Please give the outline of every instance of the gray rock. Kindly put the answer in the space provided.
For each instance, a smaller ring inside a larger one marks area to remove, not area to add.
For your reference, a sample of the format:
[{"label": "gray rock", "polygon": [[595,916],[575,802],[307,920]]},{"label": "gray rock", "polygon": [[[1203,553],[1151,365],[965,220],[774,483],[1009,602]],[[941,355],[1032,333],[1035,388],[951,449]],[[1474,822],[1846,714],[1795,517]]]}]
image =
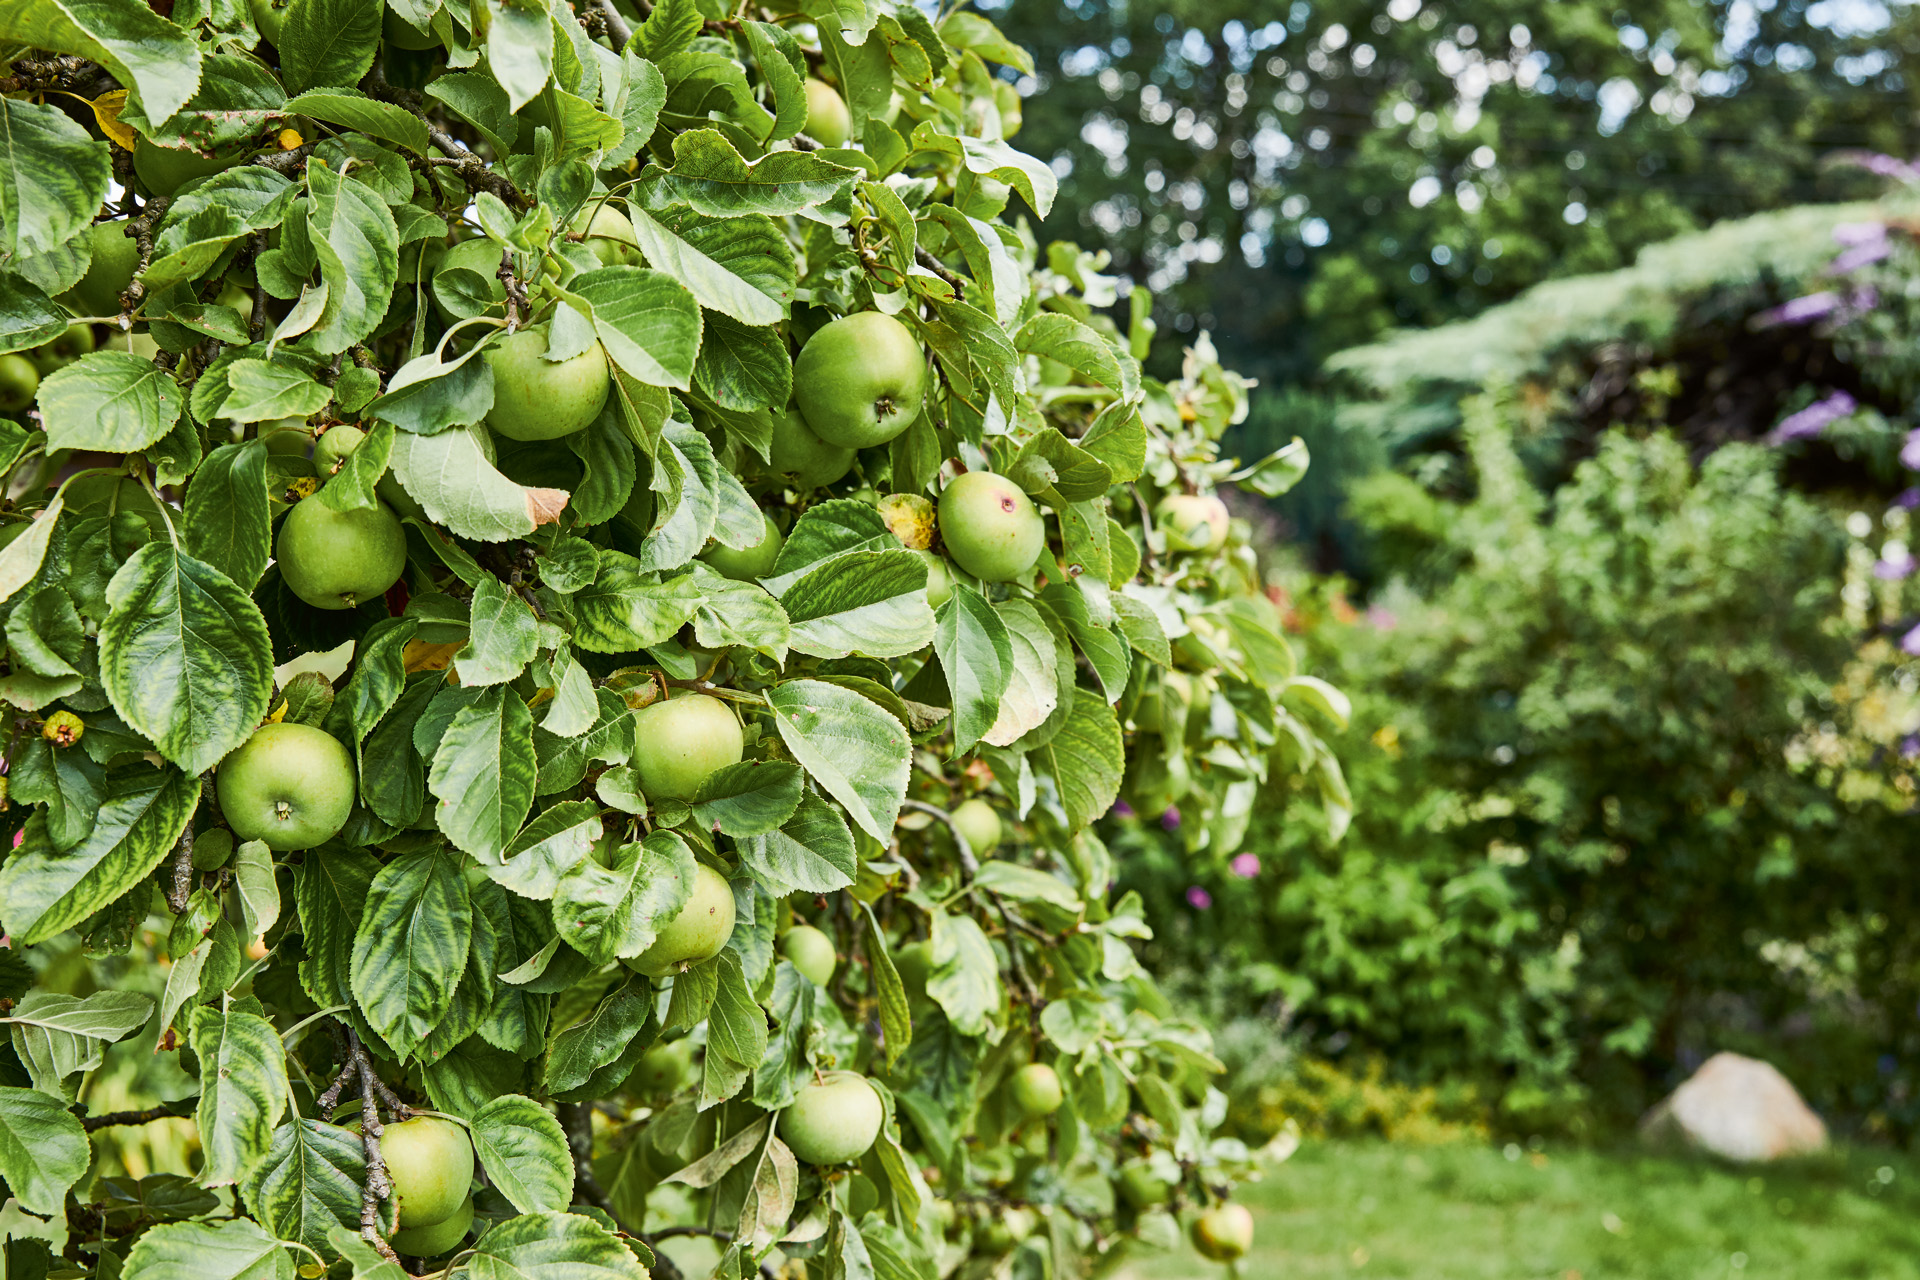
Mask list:
[{"label": "gray rock", "polygon": [[1790,1082],[1769,1063],[1724,1051],[1711,1057],[1698,1071],[1644,1117],[1639,1127],[1643,1138],[1654,1143],[1683,1143],[1738,1162],[1761,1162],[1823,1150],[1828,1142],[1826,1126],[1807,1106]]}]

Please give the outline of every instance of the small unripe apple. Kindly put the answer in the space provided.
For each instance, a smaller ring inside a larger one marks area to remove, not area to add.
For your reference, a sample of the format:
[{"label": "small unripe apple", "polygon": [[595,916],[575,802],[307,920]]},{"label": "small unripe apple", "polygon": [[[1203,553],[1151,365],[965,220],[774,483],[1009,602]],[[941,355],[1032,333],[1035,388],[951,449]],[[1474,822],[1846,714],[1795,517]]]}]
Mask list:
[{"label": "small unripe apple", "polygon": [[313,462],[323,478],[337,473],[347,457],[365,438],[365,432],[356,426],[340,424],[328,428],[319,438],[314,447]]},{"label": "small unripe apple", "polygon": [[261,840],[274,850],[308,850],[331,838],[344,826],[356,796],[355,773],[352,756],[336,738],[320,729],[301,724],[275,723],[262,726],[249,740],[226,757],[217,768],[216,793],[222,813],[235,834],[243,840]]},{"label": "small unripe apple", "polygon": [[628,1088],[649,1097],[675,1093],[685,1082],[692,1065],[693,1042],[683,1037],[648,1048],[627,1083]]},{"label": "small unripe apple", "polygon": [[945,560],[929,551],[922,551],[917,553],[927,565],[927,594],[929,606],[937,609],[952,596],[952,579]]},{"label": "small unripe apple", "polygon": [[1193,1220],[1189,1233],[1196,1250],[1204,1257],[1212,1261],[1229,1262],[1241,1259],[1251,1248],[1255,1224],[1249,1209],[1237,1203],[1227,1202],[1203,1213]]},{"label": "small unripe apple", "polygon": [[1171,1197],[1172,1183],[1144,1159],[1136,1159],[1125,1163],[1119,1172],[1119,1188],[1122,1199],[1137,1211],[1165,1203]]},{"label": "small unripe apple", "polygon": [[94,224],[90,232],[92,259],[84,276],[59,299],[84,316],[106,316],[118,314],[121,308],[119,296],[130,284],[138,264],[138,243],[128,233],[130,219],[118,219]]},{"label": "small unripe apple", "polygon": [[645,706],[634,717],[635,748],[631,762],[646,795],[654,801],[691,799],[709,775],[721,768],[742,761],[745,740],[739,721],[723,701],[703,694],[684,694]]},{"label": "small unripe apple", "polygon": [[860,1158],[874,1145],[885,1117],[880,1097],[864,1077],[850,1072],[830,1072],[823,1079],[800,1088],[793,1103],[780,1114],[779,1135],[800,1162],[817,1165],[838,1165]]},{"label": "small unripe apple", "polygon": [[938,507],[940,531],[948,554],[965,571],[988,582],[1012,581],[1031,569],[1045,545],[1045,525],[1029,497],[1011,479],[993,473],[976,471],[957,476],[942,492]]},{"label": "small unripe apple", "polygon": [[554,440],[583,430],[599,416],[609,394],[610,378],[605,351],[597,340],[583,353],[558,362],[547,360],[548,330],[543,324],[506,335],[488,347],[484,355],[494,373],[494,402],[485,419],[487,426],[505,437],[523,441]]},{"label": "small unripe apple", "polygon": [[784,536],[770,516],[763,512],[763,539],[754,546],[738,550],[716,541],[699,558],[727,578],[741,581],[756,580],[769,574],[784,543]]},{"label": "small unripe apple", "polygon": [[816,78],[808,77],[804,84],[807,106],[806,133],[824,147],[837,148],[845,146],[851,134],[851,120],[848,106],[840,94],[831,86]]},{"label": "small unripe apple", "polygon": [[133,155],[134,170],[154,197],[172,197],[182,187],[190,182],[231,168],[243,158],[241,153],[209,157],[192,150],[161,147],[141,137],[136,143]]},{"label": "small unripe apple", "polygon": [[795,362],[794,380],[796,399],[808,426],[825,442],[853,450],[888,443],[906,429],[922,412],[927,374],[925,355],[912,331],[899,320],[879,312],[860,312],[832,321],[814,333]]},{"label": "small unripe apple", "polygon": [[952,811],[953,825],[966,840],[971,851],[979,858],[988,858],[998,846],[1002,837],[1002,828],[997,812],[984,800],[976,798],[963,802]]},{"label": "small unripe apple", "polygon": [[449,1217],[437,1224],[398,1230],[389,1240],[396,1253],[412,1257],[427,1258],[438,1257],[451,1251],[470,1233],[474,1217],[474,1206],[470,1194]]},{"label": "small unripe apple", "polygon": [[1012,1078],[1009,1088],[1010,1096],[1016,1110],[1026,1119],[1035,1119],[1051,1115],[1061,1107],[1064,1097],[1061,1082],[1054,1068],[1044,1063],[1029,1063],[1018,1070]]},{"label": "small unripe apple", "polygon": [[383,503],[337,511],[309,498],[296,503],[282,522],[275,544],[275,556],[284,582],[297,597],[318,609],[348,610],[380,597],[399,580],[406,566],[405,533],[397,517]]},{"label": "small unripe apple", "polygon": [[713,957],[724,948],[734,929],[736,906],[731,885],[711,867],[697,863],[694,883],[686,905],[657,930],[655,941],[638,956],[623,961],[629,967],[654,979],[673,975]]},{"label": "small unripe apple", "polygon": [[438,1225],[455,1216],[468,1198],[474,1172],[474,1151],[465,1129],[453,1121],[425,1115],[385,1126],[381,1138],[381,1150],[391,1178],[398,1211],[398,1225],[402,1230]]},{"label": "small unripe apple", "polygon": [[902,947],[893,957],[896,970],[910,999],[925,997],[928,981],[934,969],[932,943],[927,940],[920,940]]},{"label": "small unripe apple", "polygon": [[93,326],[86,324],[73,324],[63,333],[25,354],[43,377],[95,350]]},{"label": "small unripe apple", "polygon": [[1179,552],[1202,552],[1215,550],[1224,545],[1228,534],[1230,516],[1223,502],[1218,497],[1175,493],[1164,497],[1156,508],[1156,520],[1166,538],[1170,549]]},{"label": "small unripe apple", "polygon": [[19,354],[0,355],[0,412],[22,413],[34,403],[40,379],[40,372],[26,356]]},{"label": "small unripe apple", "polygon": [[840,480],[853,466],[856,450],[827,443],[809,427],[798,410],[790,408],[774,417],[769,466],[772,471],[790,480],[796,488],[804,490],[826,486]]},{"label": "small unripe apple", "polygon": [[603,266],[644,265],[644,258],[630,220],[610,203],[590,204],[577,214],[570,225],[571,233],[582,237],[582,242]]},{"label": "small unripe apple", "polygon": [[779,952],[791,962],[798,971],[817,986],[826,986],[835,970],[837,959],[834,943],[826,933],[811,925],[797,925],[780,938]]}]

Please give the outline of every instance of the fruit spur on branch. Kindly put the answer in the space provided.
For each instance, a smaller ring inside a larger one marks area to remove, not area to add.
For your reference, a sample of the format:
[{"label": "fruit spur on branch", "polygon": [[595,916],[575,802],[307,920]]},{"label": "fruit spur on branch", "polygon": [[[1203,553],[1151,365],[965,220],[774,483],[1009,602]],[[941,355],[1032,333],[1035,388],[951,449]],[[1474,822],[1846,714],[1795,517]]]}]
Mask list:
[{"label": "fruit spur on branch", "polygon": [[[1029,59],[980,15],[871,0],[724,6],[685,0],[303,0],[176,6],[0,6],[8,69],[0,198],[0,601],[8,714],[0,983],[16,1035],[0,1055],[0,1175],[36,1230],[14,1230],[7,1263],[59,1246],[56,1273],[124,1277],[677,1274],[918,1277],[1087,1274],[1191,1232],[1206,1256],[1232,1262],[1248,1235],[1228,1199],[1255,1159],[1217,1131],[1226,1109],[1206,1031],[1171,1008],[1139,964],[1140,902],[1120,895],[1103,828],[1174,810],[1193,858],[1228,858],[1257,799],[1347,809],[1339,765],[1321,737],[1345,717],[1340,693],[1299,672],[1224,485],[1281,493],[1307,464],[1298,445],[1244,468],[1217,450],[1249,394],[1201,336],[1163,381],[1147,375],[1152,301],[1075,246],[1035,240],[1058,180],[1016,144]],[[103,1070],[142,1110],[92,1112]]]}]

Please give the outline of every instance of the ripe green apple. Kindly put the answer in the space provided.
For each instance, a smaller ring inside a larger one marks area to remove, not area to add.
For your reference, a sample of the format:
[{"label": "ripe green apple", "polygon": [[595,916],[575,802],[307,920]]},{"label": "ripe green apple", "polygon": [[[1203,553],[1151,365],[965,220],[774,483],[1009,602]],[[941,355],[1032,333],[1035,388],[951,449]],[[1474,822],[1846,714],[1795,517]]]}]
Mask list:
[{"label": "ripe green apple", "polygon": [[1250,1211],[1240,1203],[1227,1202],[1203,1213],[1193,1220],[1189,1233],[1196,1250],[1207,1259],[1220,1262],[1236,1261],[1248,1252],[1253,1241],[1254,1223]]},{"label": "ripe green apple", "polygon": [[370,507],[336,511],[310,499],[297,502],[282,522],[274,548],[283,580],[296,596],[318,609],[346,610],[384,595],[403,574],[406,561],[405,533],[395,514],[378,500]]},{"label": "ripe green apple", "polygon": [[948,554],[964,570],[988,582],[1005,582],[1020,577],[1032,567],[1045,545],[1045,524],[1029,497],[1011,479],[988,472],[965,472],[950,482],[940,496],[938,511],[940,528]]},{"label": "ripe green apple", "polygon": [[26,353],[27,357],[43,377],[95,350],[95,339],[92,325],[75,323],[60,335]]},{"label": "ripe green apple", "polygon": [[917,553],[926,564],[928,573],[927,594],[929,606],[937,609],[952,596],[952,581],[945,560],[930,551],[919,551]]},{"label": "ripe green apple", "polygon": [[692,1065],[693,1042],[683,1037],[650,1047],[643,1055],[627,1083],[628,1088],[649,1097],[675,1093],[687,1079]]},{"label": "ripe green apple", "polygon": [[804,85],[807,105],[806,133],[824,147],[837,148],[845,146],[851,134],[851,121],[849,109],[841,94],[831,86],[816,78],[808,77]]},{"label": "ripe green apple", "polygon": [[399,1227],[404,1230],[438,1225],[454,1217],[469,1198],[475,1163],[473,1148],[464,1128],[451,1120],[425,1115],[385,1126],[380,1145],[393,1184]]},{"label": "ripe green apple", "polygon": [[1121,1166],[1119,1177],[1119,1188],[1122,1199],[1137,1211],[1166,1203],[1171,1195],[1173,1184],[1146,1159],[1134,1159]]},{"label": "ripe green apple", "polygon": [[704,694],[684,694],[645,706],[634,717],[635,748],[631,762],[646,795],[653,800],[690,800],[709,775],[723,767],[741,762],[745,742],[739,721],[724,702]]},{"label": "ripe green apple", "polygon": [[390,45],[403,50],[418,51],[437,48],[441,42],[430,30],[423,31],[402,18],[389,7],[383,20],[383,38]]},{"label": "ripe green apple", "polygon": [[24,412],[33,404],[40,380],[40,372],[26,356],[19,354],[0,355],[0,412],[11,413]]},{"label": "ripe green apple", "polygon": [[727,578],[742,581],[756,580],[770,573],[784,541],[784,536],[768,514],[763,512],[764,533],[761,541],[753,547],[737,550],[715,541],[700,558]]},{"label": "ripe green apple", "polygon": [[[502,251],[499,245],[484,237],[459,242],[447,249],[439,265],[435,270],[435,275],[455,269],[472,271],[486,280],[492,304],[487,310],[491,313],[504,313],[505,285],[497,276],[502,262]],[[436,290],[435,305],[443,321],[451,325],[461,317],[440,301]]]},{"label": "ripe green apple", "polygon": [[928,940],[920,940],[902,947],[893,957],[895,967],[909,998],[925,998],[928,980],[934,969],[932,943]]},{"label": "ripe green apple", "polygon": [[1164,534],[1170,549],[1177,552],[1205,552],[1219,549],[1227,539],[1230,516],[1224,503],[1218,497],[1175,493],[1164,497],[1156,507],[1156,521]]},{"label": "ripe green apple", "polygon": [[779,949],[781,954],[792,963],[797,970],[817,986],[826,986],[836,968],[837,958],[833,940],[821,930],[810,925],[798,925],[789,930],[780,940]]},{"label": "ripe green apple", "polygon": [[79,281],[60,297],[61,301],[83,316],[104,316],[118,314],[121,308],[119,295],[130,285],[137,265],[139,252],[137,243],[128,233],[129,219],[94,223],[90,232],[92,257],[87,271]]},{"label": "ripe green apple", "polygon": [[905,323],[879,312],[860,312],[830,322],[812,335],[796,361],[794,379],[797,401],[808,426],[826,443],[855,450],[891,442],[917,418],[923,406],[927,369],[923,350]]},{"label": "ripe green apple", "polygon": [[330,734],[311,726],[289,723],[266,724],[218,765],[215,793],[228,824],[242,840],[259,839],[275,850],[309,850],[331,838],[343,827],[351,811],[356,791],[354,763],[347,749]]},{"label": "ripe green apple", "polygon": [[186,183],[229,169],[243,157],[240,153],[224,156],[205,156],[196,151],[161,147],[142,138],[137,141],[133,155],[134,170],[153,196],[172,197]]},{"label": "ripe green apple", "polygon": [[880,1097],[864,1077],[852,1072],[830,1072],[821,1080],[807,1084],[798,1091],[793,1103],[781,1113],[777,1131],[798,1160],[813,1165],[836,1165],[856,1160],[873,1146],[885,1117]]},{"label": "ripe green apple", "polygon": [[544,324],[510,333],[487,348],[484,356],[494,371],[494,402],[485,419],[489,428],[510,439],[529,441],[557,439],[584,429],[599,416],[609,393],[610,379],[605,351],[597,340],[580,355],[557,362],[547,360],[548,328]]},{"label": "ripe green apple", "polygon": [[769,465],[774,472],[789,478],[795,487],[801,490],[823,487],[842,479],[852,467],[856,451],[852,448],[830,444],[817,435],[797,410],[790,408],[774,418]]},{"label": "ripe green apple", "polygon": [[256,27],[265,41],[277,48],[284,32],[288,9],[284,4],[278,4],[273,0],[250,0],[249,6]]},{"label": "ripe green apple", "polygon": [[1029,1120],[1049,1116],[1059,1109],[1063,1102],[1063,1092],[1060,1080],[1054,1068],[1044,1063],[1029,1063],[1018,1070],[1012,1078],[1009,1088],[1010,1098],[1019,1114]]},{"label": "ripe green apple", "polygon": [[411,1257],[426,1258],[438,1257],[451,1251],[465,1238],[471,1229],[474,1217],[474,1206],[470,1194],[453,1213],[441,1222],[430,1225],[398,1230],[390,1237],[390,1243],[397,1253]]},{"label": "ripe green apple", "polygon": [[964,802],[952,810],[953,825],[965,838],[973,853],[980,858],[989,857],[1002,840],[1002,826],[997,813],[990,804],[978,797]]},{"label": "ripe green apple", "polygon": [[623,961],[629,967],[654,979],[669,976],[718,955],[730,938],[735,921],[736,908],[732,888],[719,873],[702,862],[696,866],[695,880],[687,904],[657,931],[655,941],[638,956]]},{"label": "ripe green apple", "polygon": [[340,424],[326,429],[315,444],[313,458],[316,468],[323,477],[337,474],[345,460],[365,438],[365,432],[356,426]]},{"label": "ripe green apple", "polygon": [[570,225],[571,232],[582,237],[584,243],[603,266],[644,265],[644,258],[630,220],[611,204],[603,203],[582,208]]}]

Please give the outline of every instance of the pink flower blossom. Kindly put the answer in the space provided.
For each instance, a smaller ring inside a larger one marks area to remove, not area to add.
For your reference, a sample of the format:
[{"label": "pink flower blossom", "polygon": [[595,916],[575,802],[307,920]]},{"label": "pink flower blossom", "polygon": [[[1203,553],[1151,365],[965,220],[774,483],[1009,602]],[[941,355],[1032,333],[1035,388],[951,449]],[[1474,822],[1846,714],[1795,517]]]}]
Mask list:
[{"label": "pink flower blossom", "polygon": [[1204,911],[1210,909],[1212,902],[1212,898],[1208,891],[1202,887],[1195,885],[1187,890],[1186,899],[1191,906],[1198,910]]},{"label": "pink flower blossom", "polygon": [[1252,853],[1241,853],[1233,858],[1230,864],[1230,868],[1233,874],[1244,879],[1252,879],[1260,873],[1261,865],[1258,856]]}]

